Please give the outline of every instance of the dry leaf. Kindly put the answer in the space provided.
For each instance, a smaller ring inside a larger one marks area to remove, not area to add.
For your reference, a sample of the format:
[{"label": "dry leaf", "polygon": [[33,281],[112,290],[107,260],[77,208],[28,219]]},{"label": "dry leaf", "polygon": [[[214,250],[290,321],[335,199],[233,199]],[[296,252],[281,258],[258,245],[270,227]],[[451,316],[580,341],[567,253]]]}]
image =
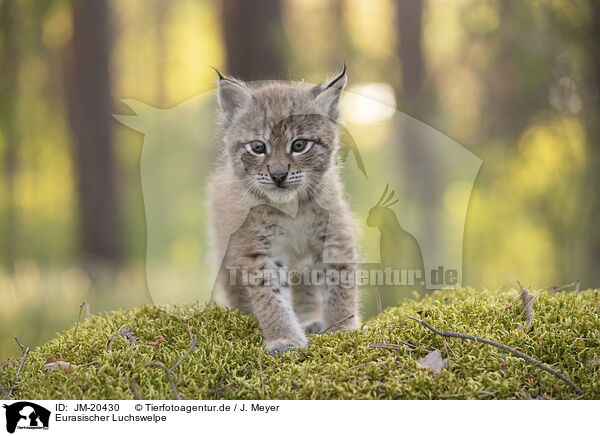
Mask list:
[{"label": "dry leaf", "polygon": [[534,317],[533,305],[533,301],[535,297],[534,295],[527,292],[528,288],[521,290],[521,296],[523,308],[523,313],[527,322],[529,328],[531,327]]},{"label": "dry leaf", "polygon": [[70,373],[79,368],[81,365],[76,365],[60,360],[55,359],[54,357],[50,357],[47,361],[43,368],[51,372],[56,370],[60,368],[66,372]]},{"label": "dry leaf", "polygon": [[425,369],[431,369],[434,374],[440,373],[442,369],[448,365],[447,359],[443,359],[440,350],[436,349],[429,353],[424,357],[418,360],[418,363]]},{"label": "dry leaf", "polygon": [[155,337],[155,341],[154,341],[149,342],[149,344],[157,348],[163,343],[167,341],[166,340],[162,335],[159,335]]}]

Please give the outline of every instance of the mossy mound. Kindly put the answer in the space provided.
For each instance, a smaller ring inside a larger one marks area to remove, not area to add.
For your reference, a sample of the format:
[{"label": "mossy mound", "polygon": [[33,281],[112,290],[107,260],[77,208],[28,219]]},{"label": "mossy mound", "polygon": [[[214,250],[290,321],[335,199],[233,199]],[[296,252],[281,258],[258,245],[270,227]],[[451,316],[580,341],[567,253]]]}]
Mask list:
[{"label": "mossy mound", "polygon": [[[175,394],[163,370],[146,366],[150,362],[160,362],[170,368],[191,348],[190,331],[198,337],[198,346],[173,372],[173,380],[181,397],[189,399],[438,399],[446,398],[477,399],[513,399],[537,397],[541,386],[542,398],[573,399],[578,395],[559,379],[504,351],[476,342],[438,336],[406,316],[414,316],[423,319],[438,329],[470,334],[497,341],[521,351],[561,372],[582,388],[587,399],[600,399],[600,297],[595,290],[540,294],[534,303],[535,317],[531,329],[524,320],[518,290],[441,290],[423,299],[406,301],[367,322],[358,331],[310,336],[310,347],[275,358],[264,353],[262,339],[255,319],[232,310],[214,306],[157,307],[151,306],[93,317],[29,353],[18,380],[14,383],[20,359],[16,357],[0,368],[0,387],[14,386],[13,399],[135,399],[132,378],[144,399],[173,399]],[[416,361],[434,349],[440,350],[443,357],[452,361],[439,374],[425,369]],[[43,367],[50,358],[82,366],[76,369],[48,371]],[[132,345],[126,337],[116,333],[124,323],[139,343]]]}]

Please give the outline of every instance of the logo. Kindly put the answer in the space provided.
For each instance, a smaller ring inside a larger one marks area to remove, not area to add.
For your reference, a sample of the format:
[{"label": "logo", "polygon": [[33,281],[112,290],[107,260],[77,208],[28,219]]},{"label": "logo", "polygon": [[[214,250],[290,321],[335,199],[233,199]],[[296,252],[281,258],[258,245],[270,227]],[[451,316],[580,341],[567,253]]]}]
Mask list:
[{"label": "logo", "polygon": [[[469,201],[482,160],[467,149],[435,129],[396,109],[392,91],[388,90],[392,100],[385,103],[351,91],[345,91],[341,109],[343,123],[334,122],[339,136],[339,146],[334,159],[344,184],[353,225],[351,230],[358,240],[359,258],[332,257],[335,250],[322,251],[318,241],[311,249],[322,254],[322,264],[355,264],[358,276],[354,278],[367,298],[371,313],[375,315],[375,303],[381,303],[382,307],[395,306],[400,299],[432,290],[461,285],[463,277],[463,242]],[[239,189],[239,200],[231,205],[236,213],[206,211],[204,206],[211,191],[218,192],[223,182],[210,177],[218,172],[214,158],[220,122],[216,117],[217,96],[213,90],[191,98],[172,108],[159,109],[131,99],[122,101],[134,114],[113,116],[124,125],[144,134],[140,168],[147,227],[146,273],[149,292],[155,304],[213,300],[213,292],[222,282],[217,277],[244,278],[245,270],[227,271],[225,261],[231,238],[242,226],[254,207],[261,208],[268,203],[293,220],[297,215],[299,205],[297,196],[281,202],[270,202],[269,197],[252,197],[252,188]],[[306,109],[296,108],[293,115],[281,114],[282,119],[272,118],[266,130],[294,125],[299,117],[326,125],[333,121],[312,111],[310,104]],[[254,160],[256,175],[244,179],[260,193],[269,183],[268,167],[263,171],[262,161]],[[328,192],[326,187],[305,175],[293,181],[302,192]],[[336,203],[324,195],[317,198],[318,213],[326,223],[331,213],[338,214]],[[218,235],[209,231],[211,216],[218,219],[221,230]],[[322,243],[324,248],[330,241],[331,229],[327,228]],[[296,173],[308,174],[314,169],[307,163],[303,170]],[[240,161],[240,156],[230,156],[230,163]],[[342,282],[345,278],[336,276],[329,279]],[[264,115],[256,113],[256,123]],[[378,291],[382,291],[383,299],[379,302]],[[255,271],[249,270],[250,281]]]},{"label": "logo", "polygon": [[22,401],[8,405],[4,405],[6,417],[6,428],[9,433],[14,433],[17,428],[22,429],[48,429],[51,412],[43,407],[31,402]]}]

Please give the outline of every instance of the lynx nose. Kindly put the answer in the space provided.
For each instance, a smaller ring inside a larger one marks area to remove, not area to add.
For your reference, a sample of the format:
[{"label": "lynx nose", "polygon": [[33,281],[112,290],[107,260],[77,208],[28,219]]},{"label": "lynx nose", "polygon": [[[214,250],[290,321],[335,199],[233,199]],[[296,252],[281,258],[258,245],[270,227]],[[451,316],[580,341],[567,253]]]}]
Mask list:
[{"label": "lynx nose", "polygon": [[272,167],[274,168],[267,167],[270,176],[275,183],[279,185],[285,181],[289,172],[289,166],[288,164],[287,168],[283,167]]}]

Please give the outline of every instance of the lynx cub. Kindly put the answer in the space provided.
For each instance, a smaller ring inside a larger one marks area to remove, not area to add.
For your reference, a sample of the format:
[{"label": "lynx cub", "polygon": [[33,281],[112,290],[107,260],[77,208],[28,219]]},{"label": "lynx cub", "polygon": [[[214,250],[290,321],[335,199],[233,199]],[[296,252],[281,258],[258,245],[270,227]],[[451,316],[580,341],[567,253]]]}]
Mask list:
[{"label": "lynx cub", "polygon": [[340,96],[346,82],[345,67],[341,74],[331,81],[317,86],[272,82],[252,84],[219,74],[218,95],[218,113],[222,143],[220,165],[209,186],[213,230],[218,248],[225,255],[219,277],[231,306],[246,313],[253,312],[257,318],[270,354],[283,353],[292,347],[303,347],[307,345],[306,333],[319,333],[323,330],[355,329],[359,325],[357,289],[353,281],[345,286],[333,280],[315,284],[311,281],[286,279],[288,270],[328,272],[354,277],[356,254],[352,220],[337,171],[335,154],[338,145],[337,122]]}]

